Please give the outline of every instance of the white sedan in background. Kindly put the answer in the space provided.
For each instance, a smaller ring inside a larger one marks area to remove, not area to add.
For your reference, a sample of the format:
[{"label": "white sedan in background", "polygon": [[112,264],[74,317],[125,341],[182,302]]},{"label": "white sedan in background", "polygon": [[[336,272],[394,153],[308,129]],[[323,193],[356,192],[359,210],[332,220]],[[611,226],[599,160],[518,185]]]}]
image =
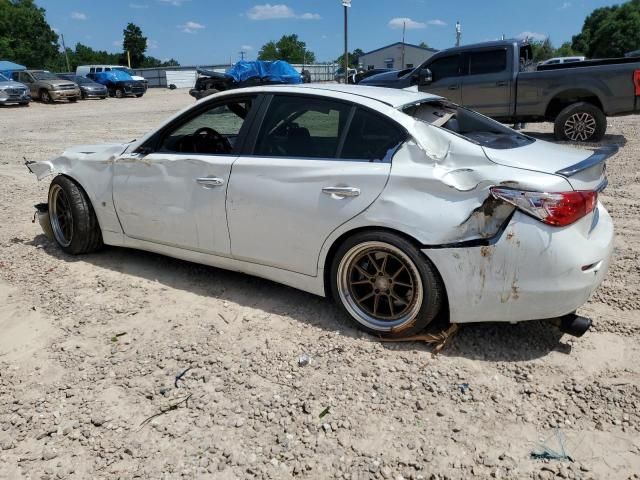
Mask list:
[{"label": "white sedan in background", "polygon": [[97,251],[103,244],[135,248],[262,277],[319,295],[330,295],[361,328],[378,335],[399,336],[416,333],[440,314],[447,315],[452,323],[496,321],[505,322],[562,318],[563,330],[578,335],[589,329],[590,321],[574,314],[605,277],[612,251],[613,233],[612,220],[597,198],[606,183],[604,162],[615,150],[587,151],[554,145],[516,132],[488,118],[428,94],[385,88],[337,85],[304,85],[296,86],[266,86],[234,90],[210,96],[185,109],[140,140],[122,144],[72,147],[55,159],[27,164],[39,180],[53,174],[48,201],[39,215],[61,248],[70,255]]}]

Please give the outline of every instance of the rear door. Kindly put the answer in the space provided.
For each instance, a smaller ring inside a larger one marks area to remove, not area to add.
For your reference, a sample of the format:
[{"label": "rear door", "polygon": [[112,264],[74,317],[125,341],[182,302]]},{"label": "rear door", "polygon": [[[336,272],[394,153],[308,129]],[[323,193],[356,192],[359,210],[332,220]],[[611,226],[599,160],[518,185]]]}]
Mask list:
[{"label": "rear door", "polygon": [[444,97],[457,104],[461,103],[461,54],[454,54],[441,57],[424,64],[422,68],[428,68],[432,74],[432,82],[428,85],[419,86],[419,90]]},{"label": "rear door", "polygon": [[466,107],[495,118],[507,117],[511,115],[513,80],[513,69],[509,62],[507,48],[495,48],[491,49],[472,51],[464,55],[463,64],[463,70],[461,104]]},{"label": "rear door", "polygon": [[346,102],[318,96],[281,94],[268,99],[256,123],[254,145],[235,161],[227,193],[227,212],[232,254],[234,258],[315,276],[319,253],[325,240],[335,229],[367,208],[381,193],[387,181],[395,148],[406,138],[406,132],[391,120],[376,113]]}]

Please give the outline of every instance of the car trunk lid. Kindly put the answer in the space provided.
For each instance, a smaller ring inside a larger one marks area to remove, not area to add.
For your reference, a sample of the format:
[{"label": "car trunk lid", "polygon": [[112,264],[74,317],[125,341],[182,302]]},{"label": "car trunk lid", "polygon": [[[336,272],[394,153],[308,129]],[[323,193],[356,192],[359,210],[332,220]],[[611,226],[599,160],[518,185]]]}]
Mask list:
[{"label": "car trunk lid", "polygon": [[606,185],[606,160],[612,156],[618,151],[618,147],[614,145],[605,146],[593,151],[569,147],[537,140],[531,144],[514,149],[494,149],[483,147],[486,155],[491,161],[506,166],[554,174],[565,177],[575,190],[602,190]]}]

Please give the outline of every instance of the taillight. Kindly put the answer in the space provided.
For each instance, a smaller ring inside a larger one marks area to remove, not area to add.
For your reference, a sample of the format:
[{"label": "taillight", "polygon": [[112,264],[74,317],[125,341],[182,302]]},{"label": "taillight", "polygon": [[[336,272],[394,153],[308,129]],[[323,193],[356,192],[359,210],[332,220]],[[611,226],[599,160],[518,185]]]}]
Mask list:
[{"label": "taillight", "polygon": [[639,70],[635,70],[634,75],[635,94],[636,96],[640,96],[640,68]]},{"label": "taillight", "polygon": [[549,193],[526,191],[492,186],[491,191],[494,197],[512,204],[524,212],[547,224],[557,226],[566,226],[575,222],[589,213],[596,207],[598,195],[596,191],[575,191],[556,193]]}]

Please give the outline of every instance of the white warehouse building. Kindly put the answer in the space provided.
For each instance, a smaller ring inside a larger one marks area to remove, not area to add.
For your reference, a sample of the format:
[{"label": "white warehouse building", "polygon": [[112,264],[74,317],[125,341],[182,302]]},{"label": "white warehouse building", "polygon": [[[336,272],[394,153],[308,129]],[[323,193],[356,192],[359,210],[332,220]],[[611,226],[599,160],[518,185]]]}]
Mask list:
[{"label": "white warehouse building", "polygon": [[429,48],[424,48],[413,44],[397,42],[390,45],[376,49],[366,53],[359,58],[359,64],[365,70],[370,70],[378,68],[389,68],[401,70],[407,68],[414,68],[421,64],[437,52],[437,50]]}]

